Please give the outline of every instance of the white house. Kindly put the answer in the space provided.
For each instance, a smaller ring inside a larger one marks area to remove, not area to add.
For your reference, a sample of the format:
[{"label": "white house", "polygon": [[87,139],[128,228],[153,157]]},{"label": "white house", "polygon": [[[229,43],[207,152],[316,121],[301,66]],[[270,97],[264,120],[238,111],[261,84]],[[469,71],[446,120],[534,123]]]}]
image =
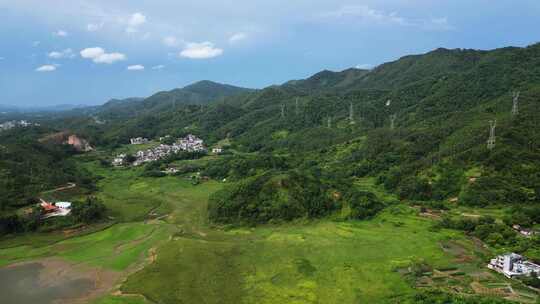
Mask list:
[{"label": "white house", "polygon": [[133,145],[145,144],[148,143],[149,140],[146,138],[138,137],[136,138],[132,138],[130,139],[130,143]]},{"label": "white house", "polygon": [[222,148],[217,147],[212,149],[212,153],[217,154],[223,153],[222,152]]},{"label": "white house", "polygon": [[119,154],[113,159],[112,164],[114,166],[122,166],[124,164],[126,156],[126,154]]},{"label": "white house", "polygon": [[59,208],[64,209],[70,209],[72,204],[71,202],[56,202],[57,203],[53,204]]}]

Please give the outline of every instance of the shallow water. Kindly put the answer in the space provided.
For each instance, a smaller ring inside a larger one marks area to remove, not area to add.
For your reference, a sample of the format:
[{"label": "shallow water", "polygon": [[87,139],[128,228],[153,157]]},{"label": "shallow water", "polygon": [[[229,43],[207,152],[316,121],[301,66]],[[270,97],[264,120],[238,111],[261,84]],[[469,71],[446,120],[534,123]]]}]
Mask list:
[{"label": "shallow water", "polygon": [[16,266],[0,268],[0,303],[10,304],[13,303],[20,304],[53,303],[58,300],[78,298],[84,296],[94,288],[94,282],[88,279],[55,278],[45,282],[42,281],[43,276],[39,277],[45,266],[39,263],[30,263]]}]

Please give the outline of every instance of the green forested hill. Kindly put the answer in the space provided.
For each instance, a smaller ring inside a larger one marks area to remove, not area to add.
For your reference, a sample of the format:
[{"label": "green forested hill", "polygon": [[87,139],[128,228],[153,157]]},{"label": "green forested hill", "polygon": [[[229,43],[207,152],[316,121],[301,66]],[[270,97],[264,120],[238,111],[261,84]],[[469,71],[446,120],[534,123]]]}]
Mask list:
[{"label": "green forested hill", "polygon": [[153,113],[162,111],[166,111],[173,107],[184,105],[204,105],[221,101],[228,97],[250,92],[250,89],[242,88],[224,84],[217,83],[209,81],[200,81],[182,88],[174,89],[170,91],[163,91],[146,98],[134,98],[122,100],[114,100],[110,101],[100,108],[96,114],[103,117],[111,116],[113,117],[118,114],[128,114],[134,115],[144,113]]},{"label": "green forested hill", "polygon": [[[120,103],[124,106],[132,105],[129,115],[119,117],[100,125],[81,117],[70,118],[78,122],[80,130],[100,145],[116,145],[136,136],[155,137],[167,134],[177,136],[190,132],[203,136],[210,144],[229,137],[236,151],[285,155],[296,164],[309,161],[324,173],[350,179],[374,176],[378,182],[404,199],[445,200],[455,197],[468,204],[484,205],[495,203],[532,203],[539,200],[540,178],[535,169],[540,166],[539,135],[538,131],[540,91],[540,43],[524,48],[506,48],[489,51],[438,49],[423,55],[407,56],[369,70],[350,69],[342,72],[323,71],[305,80],[290,81],[282,85],[251,91],[203,81],[183,89],[159,93],[147,99]],[[488,151],[489,120],[497,120],[495,149]],[[512,115],[512,93],[519,90],[519,114]],[[105,105],[101,113],[120,113]],[[474,176],[476,182],[465,182]],[[199,104],[215,101],[203,107]],[[498,190],[491,191],[494,182]]]},{"label": "green forested hill", "polygon": [[34,197],[43,191],[63,186],[70,182],[82,187],[92,188],[93,180],[89,173],[79,168],[71,158],[77,152],[69,146],[58,144],[44,143],[39,140],[53,131],[45,128],[17,128],[9,131],[0,132],[0,215],[5,211],[9,211],[22,206],[28,205],[27,199]]}]

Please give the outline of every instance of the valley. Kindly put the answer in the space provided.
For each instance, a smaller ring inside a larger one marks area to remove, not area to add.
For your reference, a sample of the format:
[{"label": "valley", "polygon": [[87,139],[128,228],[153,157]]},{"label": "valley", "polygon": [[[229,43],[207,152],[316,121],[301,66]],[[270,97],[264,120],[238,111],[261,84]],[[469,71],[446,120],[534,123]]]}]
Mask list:
[{"label": "valley", "polygon": [[[509,47],[489,51],[439,48],[424,54],[406,56],[368,70],[352,68],[338,72],[322,71],[309,77],[255,90],[206,81],[140,98],[114,99],[102,105],[51,113],[9,113],[0,122],[7,125],[0,134],[0,269],[5,287],[0,292],[23,301],[108,304],[121,303],[297,303],[385,303],[428,304],[538,303],[539,274],[522,270],[523,264],[534,270],[540,259],[540,102],[540,43],[524,47]],[[63,216],[49,218],[47,213],[58,208],[41,200],[72,208]],[[36,291],[25,294],[25,285]]]},{"label": "valley", "polygon": [[[217,226],[208,222],[207,203],[210,195],[224,186],[224,182],[208,181],[195,186],[184,176],[171,176],[158,179],[138,176],[142,168],[123,169],[102,167],[96,162],[81,160],[81,165],[104,178],[99,181],[97,194],[106,204],[115,223],[92,232],[64,232],[63,236],[51,236],[49,240],[40,235],[38,243],[27,235],[0,241],[0,265],[32,265],[26,262],[58,265],[47,261],[66,264],[69,272],[81,267],[94,274],[89,280],[99,280],[94,276],[108,277],[79,296],[96,303],[330,303],[382,302],[393,303],[404,301],[414,292],[414,286],[441,286],[465,294],[474,294],[477,289],[492,290],[488,286],[508,282],[486,270],[481,258],[493,253],[460,232],[449,230],[433,231],[434,220],[421,215],[417,209],[402,205],[393,205],[372,219],[363,221],[343,221],[338,217],[311,221],[299,220],[291,223],[253,227]],[[421,276],[418,282],[409,275],[407,269],[419,263],[433,267],[433,275]],[[517,284],[518,293],[505,295],[526,302],[533,301],[536,296]],[[378,191],[382,190],[367,180],[359,183],[359,187],[369,187]],[[444,276],[445,268],[464,274]]]}]

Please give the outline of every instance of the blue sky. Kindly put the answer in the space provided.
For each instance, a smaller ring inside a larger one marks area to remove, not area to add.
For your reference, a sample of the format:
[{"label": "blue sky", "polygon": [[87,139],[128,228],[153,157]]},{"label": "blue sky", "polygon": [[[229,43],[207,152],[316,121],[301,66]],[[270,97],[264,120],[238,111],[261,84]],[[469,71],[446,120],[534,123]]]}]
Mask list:
[{"label": "blue sky", "polygon": [[355,0],[273,0],[213,0],[155,0],[151,1],[133,0],[0,0],[0,105],[43,106],[59,104],[100,104],[111,98],[144,97],[161,90],[167,90],[205,79],[242,86],[258,88],[306,77],[323,69],[340,70],[352,67],[369,68],[405,55],[423,53],[438,47],[488,49],[506,46],[524,46],[540,41],[540,0]]}]

